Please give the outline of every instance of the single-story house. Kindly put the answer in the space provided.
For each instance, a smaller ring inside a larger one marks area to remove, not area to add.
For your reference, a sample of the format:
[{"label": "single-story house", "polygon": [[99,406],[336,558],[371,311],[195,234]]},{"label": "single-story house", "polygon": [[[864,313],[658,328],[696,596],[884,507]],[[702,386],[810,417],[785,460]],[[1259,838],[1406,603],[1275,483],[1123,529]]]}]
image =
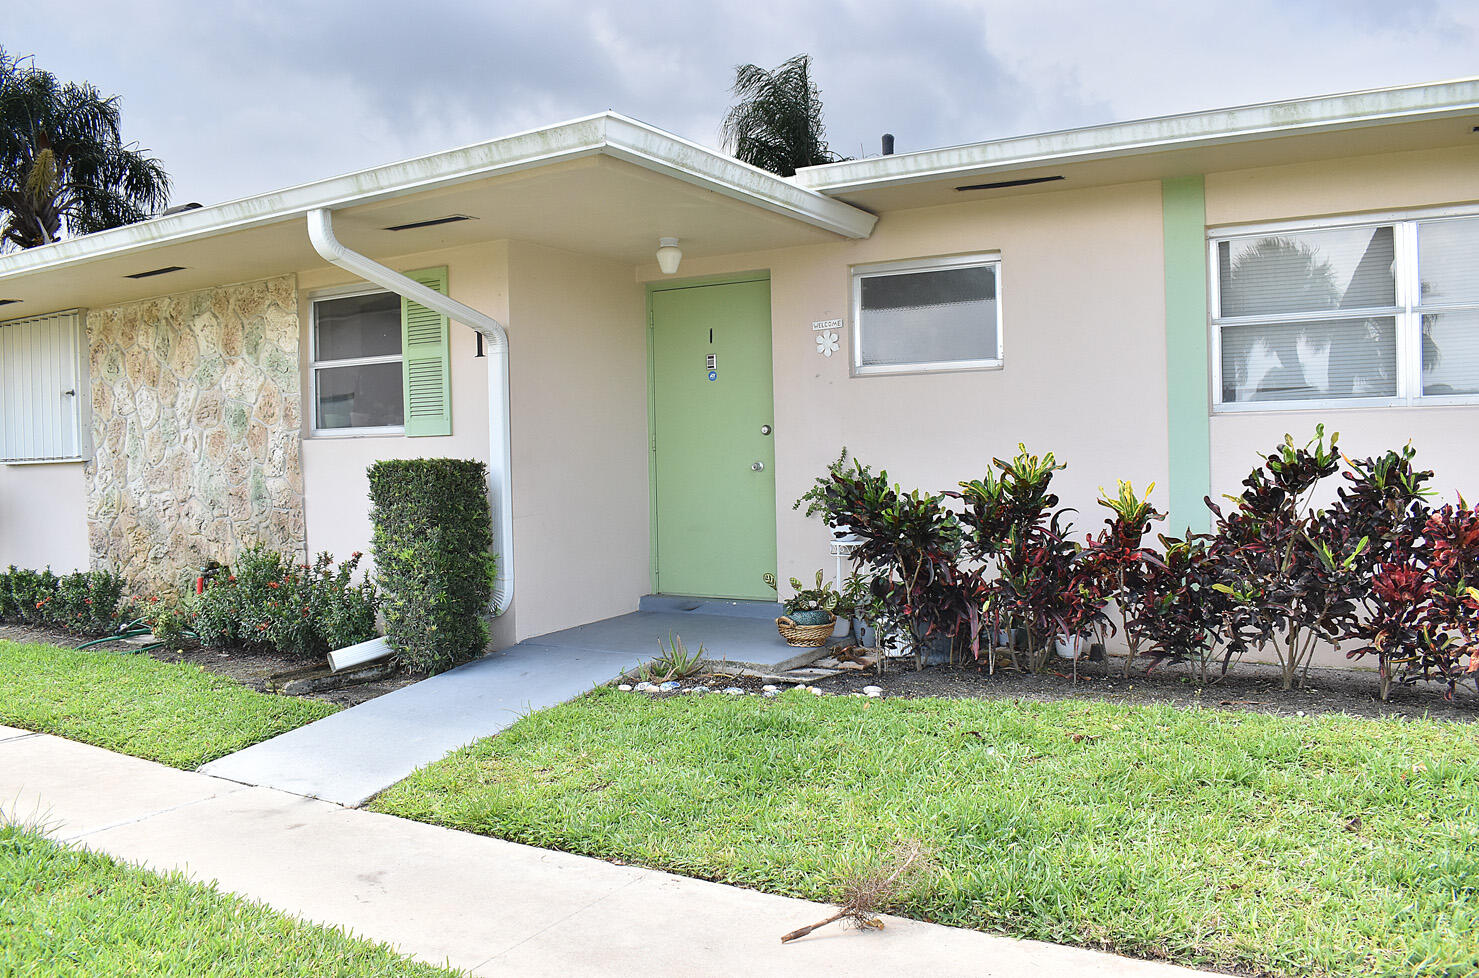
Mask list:
[{"label": "single-story house", "polygon": [[1322,421],[1352,455],[1415,442],[1445,495],[1479,486],[1479,78],[1226,109],[860,159],[806,169],[784,179],[612,112],[0,257],[0,565],[117,568],[144,585],[171,582],[256,540],[293,552],[369,550],[366,466],[385,457],[473,456],[490,462],[501,572],[497,644],[632,611],[646,593],[768,599],[762,572],[801,576],[829,563],[827,530],[790,505],[843,447],[909,486],[948,489],[1023,442],[1069,463],[1056,485],[1086,531],[1098,523],[1098,487],[1152,481],[1175,529],[1207,524],[1203,496],[1234,490],[1263,450]]}]

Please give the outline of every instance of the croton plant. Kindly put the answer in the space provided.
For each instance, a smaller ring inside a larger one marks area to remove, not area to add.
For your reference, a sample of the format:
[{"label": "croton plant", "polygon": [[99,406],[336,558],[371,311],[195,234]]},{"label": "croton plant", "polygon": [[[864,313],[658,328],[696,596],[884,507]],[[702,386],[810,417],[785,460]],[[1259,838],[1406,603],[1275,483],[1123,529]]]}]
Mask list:
[{"label": "croton plant", "polygon": [[[1341,456],[1337,435],[1319,426],[1304,445],[1289,436],[1243,480],[1243,491],[1222,505],[1207,498],[1215,532],[1146,540],[1162,517],[1150,500],[1154,485],[1140,493],[1127,481],[1099,500],[1110,512],[1102,530],[1079,541],[1050,483],[1065,466],[1050,453],[1034,456],[1023,445],[1012,459],[994,459],[984,476],[941,494],[903,489],[844,452],[798,502],[834,529],[857,535],[854,559],[866,576],[880,623],[912,637],[917,649],[943,635],[961,655],[983,656],[982,635],[1021,629],[1029,640],[1015,665],[1034,672],[1048,665],[1053,638],[1122,631],[1128,648],[1127,676],[1136,663],[1190,662],[1204,682],[1223,672],[1247,650],[1266,652],[1278,663],[1285,688],[1304,678],[1321,644],[1377,657],[1384,697],[1394,681],[1441,680],[1449,688],[1479,672],[1479,515],[1465,502],[1430,508],[1432,472],[1417,468],[1412,446],[1354,462]],[[1315,506],[1325,483],[1339,471],[1343,482],[1330,506]]]}]

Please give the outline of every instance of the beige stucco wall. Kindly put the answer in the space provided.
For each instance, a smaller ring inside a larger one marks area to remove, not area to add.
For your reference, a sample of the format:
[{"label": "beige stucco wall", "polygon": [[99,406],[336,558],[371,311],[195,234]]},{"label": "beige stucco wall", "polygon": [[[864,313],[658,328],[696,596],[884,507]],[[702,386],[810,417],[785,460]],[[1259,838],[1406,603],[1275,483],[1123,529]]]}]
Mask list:
[{"label": "beige stucco wall", "polygon": [[[1467,204],[1479,201],[1479,147],[1396,154],[1210,174],[1206,178],[1207,219],[1209,227]],[[1479,496],[1479,405],[1294,411],[1278,410],[1213,415],[1211,420],[1212,486],[1214,494],[1235,492],[1251,467],[1288,432],[1303,440],[1311,436],[1317,422],[1341,433],[1341,446],[1348,455],[1363,457],[1413,441],[1420,463],[1436,472],[1435,485],[1447,500],[1462,490],[1470,500]]]},{"label": "beige stucco wall", "polygon": [[511,304],[508,323],[511,339],[515,540],[517,563],[516,625],[520,638],[636,610],[638,599],[650,590],[645,291],[634,281],[631,267],[526,244],[511,245],[509,265]]},{"label": "beige stucco wall", "polygon": [[[842,446],[909,488],[949,489],[981,474],[994,456],[1013,454],[1019,441],[1038,453],[1051,451],[1070,466],[1054,480],[1065,505],[1078,508],[1080,530],[1098,527],[1097,489],[1121,478],[1166,483],[1167,467],[1160,184],[1145,183],[885,213],[869,240],[736,256],[725,260],[684,261],[679,277],[768,268],[771,273],[776,421],[779,569],[783,577],[832,567],[825,528],[790,508]],[[848,336],[839,354],[827,359],[817,353],[811,322],[839,318],[851,324],[850,265],[975,252],[1001,253],[1004,367],[996,370],[851,378]],[[660,277],[652,266],[638,273],[645,280]]]},{"label": "beige stucco wall", "polygon": [[299,437],[298,304],[292,275],[89,311],[86,318],[90,358],[93,457],[86,464],[88,548],[92,565],[117,571],[134,584],[163,591],[182,584],[207,558],[233,562],[246,545],[261,544],[284,553],[302,553],[304,533]]},{"label": "beige stucco wall", "polygon": [[[497,243],[414,254],[387,263],[401,271],[447,265],[450,295],[503,321],[510,333],[516,587],[513,607],[494,624],[495,646],[633,610],[649,579],[644,322],[640,287],[633,281],[631,268],[521,243]],[[379,458],[446,457],[488,459],[488,359],[476,359],[473,331],[454,324],[451,339],[452,435],[441,437],[368,436],[316,437],[311,434],[311,406],[305,400],[303,449],[308,548],[341,556],[357,550],[369,554],[371,533],[366,468]],[[308,305],[314,292],[353,283],[345,274],[329,267],[300,274],[304,349],[308,349]],[[303,390],[311,390],[305,362]]]},{"label": "beige stucco wall", "polygon": [[82,462],[0,465],[0,569],[13,564],[20,567],[41,568],[49,565],[58,573],[88,568],[88,557],[85,515],[86,493]]}]

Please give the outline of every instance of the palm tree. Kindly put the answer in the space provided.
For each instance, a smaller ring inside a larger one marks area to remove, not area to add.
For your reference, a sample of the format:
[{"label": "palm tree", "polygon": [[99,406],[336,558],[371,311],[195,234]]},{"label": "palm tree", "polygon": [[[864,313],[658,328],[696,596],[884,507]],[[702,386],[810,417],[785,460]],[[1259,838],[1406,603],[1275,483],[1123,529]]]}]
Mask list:
[{"label": "palm tree", "polygon": [[801,54],[790,58],[772,72],[751,64],[737,66],[732,93],[738,100],[725,117],[721,132],[725,148],[739,160],[784,176],[792,176],[798,168],[848,159],[832,152],[826,143],[818,88],[812,79],[810,55]]},{"label": "palm tree", "polygon": [[0,247],[30,248],[50,243],[65,235],[84,234],[141,221],[167,203],[170,181],[160,162],[121,140],[119,97],[105,97],[90,83],[60,83],[53,74],[38,69],[27,59],[10,58],[0,47]]}]

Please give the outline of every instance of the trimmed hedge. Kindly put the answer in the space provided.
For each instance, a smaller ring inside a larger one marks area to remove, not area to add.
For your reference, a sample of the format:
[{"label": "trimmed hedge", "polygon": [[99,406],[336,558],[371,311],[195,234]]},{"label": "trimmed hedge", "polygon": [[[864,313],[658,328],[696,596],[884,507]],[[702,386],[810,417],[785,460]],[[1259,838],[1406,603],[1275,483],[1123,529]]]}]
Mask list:
[{"label": "trimmed hedge", "polygon": [[59,576],[48,568],[42,571],[22,569],[12,565],[0,575],[0,621],[54,628],[85,636],[105,636],[113,633],[136,612],[133,603],[125,597],[125,581],[118,575],[106,570],[79,571]]},{"label": "trimmed hedge", "polygon": [[440,459],[381,460],[368,468],[373,527],[373,551],[388,639],[402,665],[417,671],[441,671],[481,654],[488,640],[487,619],[496,569],[490,511],[486,493],[487,467],[479,460]]}]

